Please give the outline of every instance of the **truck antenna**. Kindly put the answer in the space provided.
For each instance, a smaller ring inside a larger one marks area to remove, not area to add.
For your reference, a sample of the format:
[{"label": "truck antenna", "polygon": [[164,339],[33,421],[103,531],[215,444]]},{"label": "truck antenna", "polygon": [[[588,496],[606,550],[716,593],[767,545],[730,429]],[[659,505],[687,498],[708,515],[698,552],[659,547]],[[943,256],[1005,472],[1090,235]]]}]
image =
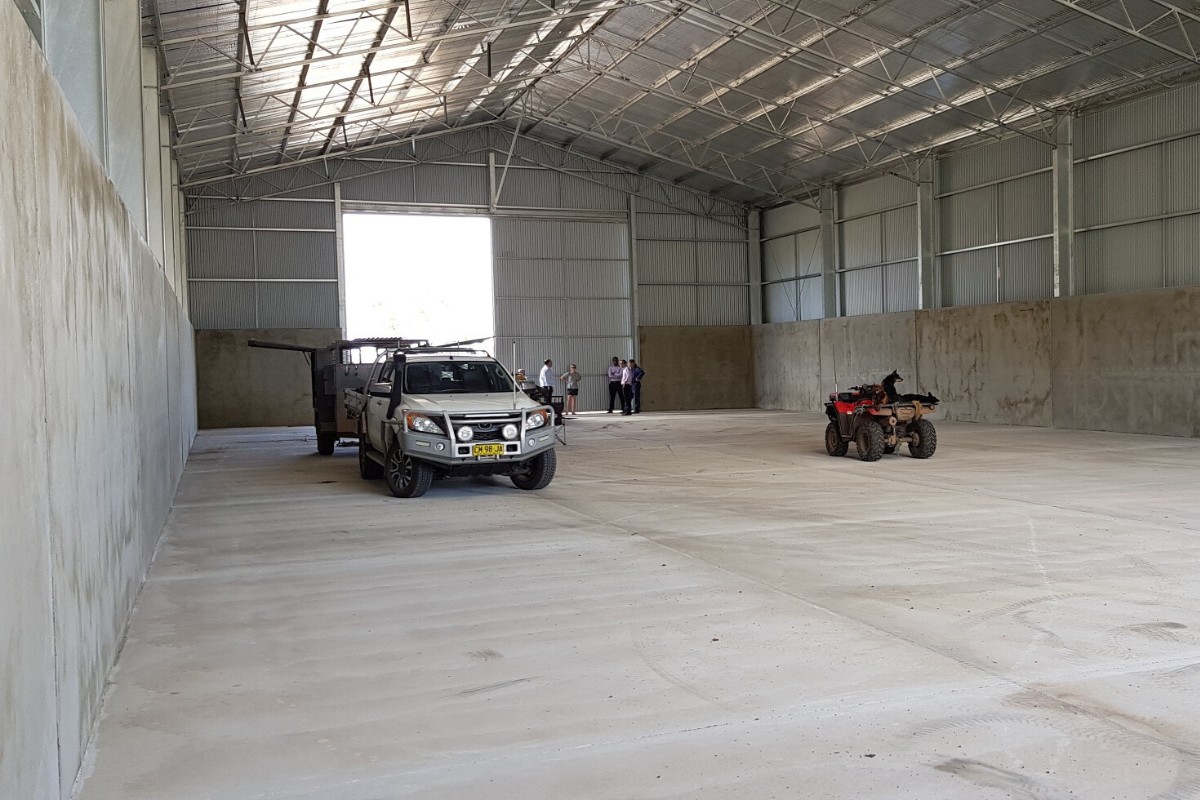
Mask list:
[{"label": "truck antenna", "polygon": [[[515,377],[516,368],[515,365],[517,354],[517,341],[512,339],[511,346],[511,355],[510,370]],[[512,400],[514,411],[517,407],[517,393],[520,389],[514,377],[513,384],[513,393]]]}]

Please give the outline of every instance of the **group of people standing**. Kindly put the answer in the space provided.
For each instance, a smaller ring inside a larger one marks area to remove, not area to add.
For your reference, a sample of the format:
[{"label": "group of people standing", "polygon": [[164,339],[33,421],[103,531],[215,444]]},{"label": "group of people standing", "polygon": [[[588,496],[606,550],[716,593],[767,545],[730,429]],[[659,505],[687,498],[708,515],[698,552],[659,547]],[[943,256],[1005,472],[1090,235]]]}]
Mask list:
[{"label": "group of people standing", "polygon": [[[625,360],[614,356],[608,369],[609,391],[609,407],[607,413],[612,414],[619,400],[623,416],[641,412],[641,384],[645,372],[634,359]],[[577,364],[572,363],[567,372],[556,377],[564,386],[567,393],[563,415],[577,415],[576,404],[583,375],[577,371]],[[551,394],[556,385],[552,359],[545,359],[536,384],[528,379],[524,369],[518,369],[514,376],[520,389],[549,389]]]},{"label": "group of people standing", "polygon": [[609,407],[607,413],[613,413],[616,402],[620,398],[623,416],[641,412],[641,384],[645,372],[634,359],[620,359],[614,356],[608,369],[609,393]]}]

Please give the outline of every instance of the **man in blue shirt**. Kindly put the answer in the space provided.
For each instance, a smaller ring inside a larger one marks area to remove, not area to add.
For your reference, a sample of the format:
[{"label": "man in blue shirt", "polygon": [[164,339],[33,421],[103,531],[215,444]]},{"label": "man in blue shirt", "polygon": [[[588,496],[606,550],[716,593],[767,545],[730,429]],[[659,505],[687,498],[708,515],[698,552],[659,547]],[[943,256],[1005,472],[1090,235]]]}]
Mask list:
[{"label": "man in blue shirt", "polygon": [[641,395],[642,379],[645,374],[645,370],[640,367],[635,359],[630,359],[629,364],[631,372],[632,382],[632,396],[631,409],[633,414],[640,413],[641,408]]}]

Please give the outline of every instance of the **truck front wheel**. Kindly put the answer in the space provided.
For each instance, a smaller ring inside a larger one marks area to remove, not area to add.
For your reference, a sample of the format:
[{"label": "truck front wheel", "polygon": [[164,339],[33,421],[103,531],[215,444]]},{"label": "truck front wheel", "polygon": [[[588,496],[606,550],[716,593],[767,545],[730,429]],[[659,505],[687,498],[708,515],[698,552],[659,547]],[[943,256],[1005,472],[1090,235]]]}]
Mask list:
[{"label": "truck front wheel", "polygon": [[555,475],[557,462],[555,450],[550,449],[524,463],[525,469],[510,476],[515,486],[524,490],[537,490],[542,489],[549,485]]},{"label": "truck front wheel", "polygon": [[398,436],[389,447],[385,460],[384,475],[389,489],[395,496],[403,498],[413,498],[422,496],[429,488],[432,482],[433,470],[429,465],[412,458],[402,451]]},{"label": "truck front wheel", "polygon": [[362,432],[360,426],[358,452],[358,458],[360,475],[363,479],[370,480],[378,479],[383,477],[384,467],[368,456],[368,452],[369,444],[367,443],[365,434]]}]

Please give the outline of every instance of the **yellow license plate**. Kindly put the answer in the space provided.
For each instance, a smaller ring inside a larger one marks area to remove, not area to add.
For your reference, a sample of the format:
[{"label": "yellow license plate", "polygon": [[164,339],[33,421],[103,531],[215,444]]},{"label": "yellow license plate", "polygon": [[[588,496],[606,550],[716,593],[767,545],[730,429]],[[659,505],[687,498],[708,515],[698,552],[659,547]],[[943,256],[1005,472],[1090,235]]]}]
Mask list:
[{"label": "yellow license plate", "polygon": [[473,446],[472,452],[475,457],[500,456],[504,454],[505,449],[503,444],[478,444]]}]

